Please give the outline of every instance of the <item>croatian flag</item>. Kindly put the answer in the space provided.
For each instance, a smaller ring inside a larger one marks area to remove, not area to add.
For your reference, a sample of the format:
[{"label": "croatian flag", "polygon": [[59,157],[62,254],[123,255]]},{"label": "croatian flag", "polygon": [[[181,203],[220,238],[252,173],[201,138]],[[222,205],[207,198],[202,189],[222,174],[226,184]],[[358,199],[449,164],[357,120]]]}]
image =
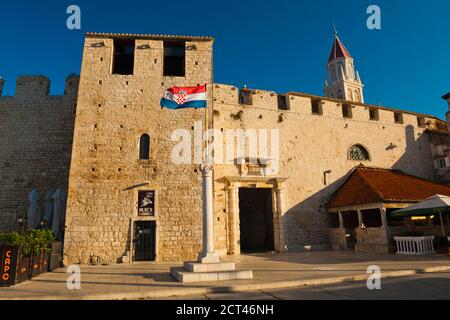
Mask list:
[{"label": "croatian flag", "polygon": [[207,108],[206,88],[206,84],[201,86],[193,87],[174,87],[166,90],[164,96],[160,102],[161,107],[163,107],[174,110],[178,109],[193,108]]}]

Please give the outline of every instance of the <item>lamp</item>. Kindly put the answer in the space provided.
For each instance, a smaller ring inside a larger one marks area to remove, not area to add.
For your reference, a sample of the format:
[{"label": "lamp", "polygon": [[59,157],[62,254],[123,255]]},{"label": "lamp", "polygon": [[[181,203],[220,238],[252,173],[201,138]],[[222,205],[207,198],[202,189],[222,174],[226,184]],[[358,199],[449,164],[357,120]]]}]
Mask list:
[{"label": "lamp", "polygon": [[332,172],[332,170],[327,170],[323,172],[324,181],[324,185],[327,185],[327,181],[326,176],[327,174],[331,174]]}]

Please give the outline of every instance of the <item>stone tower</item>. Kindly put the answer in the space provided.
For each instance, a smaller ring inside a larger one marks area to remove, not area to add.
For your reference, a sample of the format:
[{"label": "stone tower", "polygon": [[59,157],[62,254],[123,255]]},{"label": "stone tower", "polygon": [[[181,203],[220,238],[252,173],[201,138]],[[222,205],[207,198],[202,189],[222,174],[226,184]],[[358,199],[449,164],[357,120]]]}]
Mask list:
[{"label": "stone tower", "polygon": [[358,71],[355,72],[354,61],[353,59],[339,38],[335,31],[334,41],[327,66],[329,80],[325,80],[325,96],[337,99],[364,103],[363,86]]},{"label": "stone tower", "polygon": [[156,261],[160,262],[194,260],[202,248],[202,180],[197,165],[188,161],[181,163],[173,162],[172,153],[178,142],[172,139],[174,132],[192,133],[196,123],[204,123],[205,109],[187,109],[174,111],[160,108],[160,100],[166,89],[174,87],[198,86],[204,84],[208,86],[208,105],[212,105],[212,38],[143,34],[87,33],[84,46],[75,121],[72,156],[70,166],[64,251],[65,263],[108,263],[136,261]]}]

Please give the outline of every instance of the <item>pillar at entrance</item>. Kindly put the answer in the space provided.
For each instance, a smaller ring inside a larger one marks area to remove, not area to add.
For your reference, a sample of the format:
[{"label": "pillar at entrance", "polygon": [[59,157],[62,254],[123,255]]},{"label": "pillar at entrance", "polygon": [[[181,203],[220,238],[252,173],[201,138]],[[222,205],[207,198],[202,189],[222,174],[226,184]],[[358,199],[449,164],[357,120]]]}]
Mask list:
[{"label": "pillar at entrance", "polygon": [[228,210],[229,214],[228,219],[229,234],[229,238],[228,253],[232,255],[240,255],[239,232],[240,232],[239,225],[238,188],[232,186],[227,188],[228,194]]}]

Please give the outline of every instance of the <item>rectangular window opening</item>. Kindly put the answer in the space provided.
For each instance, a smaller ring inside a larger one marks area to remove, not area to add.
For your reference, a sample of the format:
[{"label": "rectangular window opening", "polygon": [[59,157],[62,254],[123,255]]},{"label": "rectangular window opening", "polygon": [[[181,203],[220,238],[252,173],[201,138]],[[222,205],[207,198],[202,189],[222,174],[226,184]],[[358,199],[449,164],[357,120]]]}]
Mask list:
[{"label": "rectangular window opening", "polygon": [[164,57],[163,76],[185,77],[185,53],[186,47],[184,41],[164,41]]},{"label": "rectangular window opening", "polygon": [[418,126],[422,128],[426,126],[426,121],[425,117],[417,117]]},{"label": "rectangular window opening", "polygon": [[400,112],[396,112],[395,111],[394,116],[395,123],[399,124],[403,124],[403,114]]},{"label": "rectangular window opening", "polygon": [[286,95],[279,95],[277,96],[278,102],[278,109],[281,110],[289,110],[288,101],[288,96]]},{"label": "rectangular window opening", "polygon": [[252,105],[253,103],[253,93],[251,90],[245,89],[241,89],[239,92],[239,104],[246,105]]},{"label": "rectangular window opening", "polygon": [[342,113],[344,118],[351,119],[352,117],[352,109],[351,105],[344,104],[343,106],[342,104]]},{"label": "rectangular window opening", "polygon": [[112,74],[128,75],[132,75],[134,71],[134,63],[135,39],[114,39]]},{"label": "rectangular window opening", "polygon": [[311,102],[312,114],[321,115],[323,114],[322,101],[318,99],[311,99]]},{"label": "rectangular window opening", "polygon": [[370,210],[362,210],[361,213],[362,217],[362,221],[365,227],[368,228],[378,228],[382,227],[382,222],[381,213],[379,209],[374,209]]},{"label": "rectangular window opening", "polygon": [[379,110],[377,109],[369,109],[369,116],[371,121],[379,121]]}]

